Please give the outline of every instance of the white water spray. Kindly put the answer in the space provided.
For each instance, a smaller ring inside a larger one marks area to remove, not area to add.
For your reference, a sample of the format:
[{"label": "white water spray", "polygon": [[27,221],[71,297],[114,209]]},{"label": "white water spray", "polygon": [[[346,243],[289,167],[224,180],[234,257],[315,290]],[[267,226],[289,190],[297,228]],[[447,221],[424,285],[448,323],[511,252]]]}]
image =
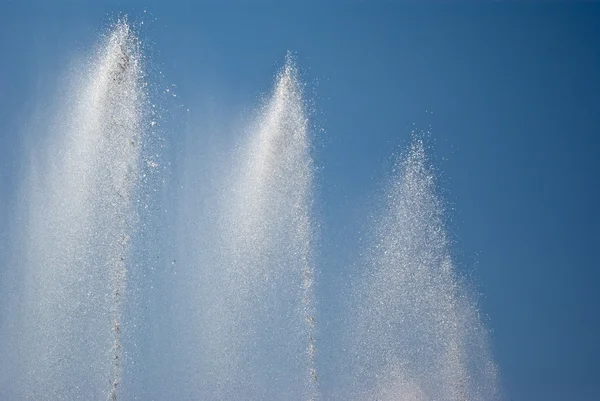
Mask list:
[{"label": "white water spray", "polygon": [[142,131],[144,94],[141,58],[136,39],[126,21],[120,21],[113,28],[89,62],[88,69],[72,79],[72,89],[46,134],[49,146],[35,146],[29,178],[23,189],[23,196],[27,201],[24,211],[27,223],[24,228],[22,269],[23,273],[23,302],[18,322],[21,334],[17,342],[21,358],[17,362],[21,370],[20,396],[25,399],[117,399],[122,376],[124,356],[121,339],[123,298],[126,292],[126,282],[130,243],[137,221],[132,202],[134,188],[137,182]]},{"label": "white water spray", "polygon": [[290,397],[314,399],[318,394],[317,388],[315,327],[314,273],[312,249],[313,235],[311,217],[313,177],[307,114],[297,71],[292,59],[288,54],[285,66],[276,78],[276,84],[272,96],[259,112],[255,123],[251,125],[249,140],[240,150],[241,156],[236,167],[237,176],[233,178],[232,195],[224,206],[224,236],[230,252],[225,261],[225,279],[233,300],[226,308],[232,313],[230,322],[235,345],[235,355],[230,355],[246,375],[236,373],[237,380],[249,377],[247,385],[254,388],[260,398],[286,394]]},{"label": "white water spray", "polygon": [[349,330],[354,368],[352,394],[356,399],[391,400],[491,400],[498,399],[496,369],[487,346],[487,334],[474,303],[456,274],[449,252],[449,244],[443,223],[443,207],[436,194],[434,173],[427,164],[423,139],[416,137],[406,155],[397,163],[393,180],[387,189],[385,203],[375,227],[366,264],[365,276],[357,287],[354,316]]}]

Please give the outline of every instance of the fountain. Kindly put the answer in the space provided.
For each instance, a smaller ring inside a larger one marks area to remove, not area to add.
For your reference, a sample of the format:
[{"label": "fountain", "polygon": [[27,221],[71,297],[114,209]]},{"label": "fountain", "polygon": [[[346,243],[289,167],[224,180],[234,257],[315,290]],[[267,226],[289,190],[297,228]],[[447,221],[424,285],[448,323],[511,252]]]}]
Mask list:
[{"label": "fountain", "polygon": [[[175,379],[179,388],[185,388],[191,397],[222,399],[317,399],[317,387],[315,325],[313,234],[311,217],[312,195],[312,166],[307,115],[302,97],[302,89],[292,57],[288,55],[285,65],[277,76],[274,89],[242,129],[240,143],[222,163],[226,166],[222,175],[215,179],[218,169],[211,170],[206,178],[189,181],[176,172],[172,178],[180,187],[174,208],[181,213],[170,235],[178,239],[172,247],[177,294],[167,294],[176,309],[190,312],[173,316],[169,324],[180,328],[172,337],[169,354],[178,356],[175,364],[184,367]],[[199,155],[191,155],[183,161],[183,172],[193,171]],[[157,388],[163,398],[175,397],[177,393]]]},{"label": "fountain", "polygon": [[[443,225],[443,207],[436,195],[432,171],[427,166],[423,141],[418,136],[399,163],[373,230],[359,279],[354,284],[338,346],[344,356],[338,361],[320,361],[319,330],[326,330],[317,316],[314,197],[314,173],[310,125],[299,74],[292,56],[288,54],[272,91],[245,124],[229,155],[199,169],[198,154],[183,153],[162,180],[149,178],[168,156],[153,141],[154,117],[140,45],[127,20],[119,20],[72,82],[72,87],[56,112],[57,117],[31,147],[30,166],[19,194],[20,207],[13,222],[11,266],[2,276],[12,297],[0,303],[5,318],[0,321],[0,337],[9,349],[0,365],[0,397],[8,399],[219,399],[325,399],[323,386],[336,386],[336,399],[489,400],[498,398],[495,366],[488,350],[487,335],[476,306],[454,269]],[[321,383],[318,368],[324,364],[340,364],[338,384]]]},{"label": "fountain", "polygon": [[136,39],[127,22],[117,23],[90,61],[88,73],[74,79],[71,95],[57,112],[58,118],[49,125],[46,135],[47,145],[33,148],[31,168],[22,190],[22,229],[17,264],[22,282],[18,305],[11,305],[19,310],[14,322],[13,352],[17,357],[11,360],[17,372],[11,399],[117,399],[122,374],[124,354],[121,337],[125,328],[122,320],[123,304],[126,298],[130,240],[137,223],[133,204],[135,187],[138,180],[145,96],[140,52]]},{"label": "fountain", "polygon": [[367,253],[364,275],[357,283],[350,320],[349,347],[352,351],[351,366],[355,368],[349,376],[357,386],[351,391],[361,399],[394,400],[497,400],[497,372],[489,351],[486,332],[474,303],[455,271],[449,252],[449,243],[443,225],[443,206],[435,191],[435,177],[427,162],[424,142],[422,136],[415,135],[409,150],[396,164],[393,178],[386,189],[386,196],[373,228],[370,248]]}]

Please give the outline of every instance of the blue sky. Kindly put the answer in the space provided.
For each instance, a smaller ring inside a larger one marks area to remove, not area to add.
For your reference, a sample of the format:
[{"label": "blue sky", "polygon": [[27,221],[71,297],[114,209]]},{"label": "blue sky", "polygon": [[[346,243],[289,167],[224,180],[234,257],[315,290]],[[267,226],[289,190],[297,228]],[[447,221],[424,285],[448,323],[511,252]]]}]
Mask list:
[{"label": "blue sky", "polygon": [[[99,34],[119,12],[127,12],[134,21],[145,20],[142,36],[146,39],[153,67],[160,71],[165,84],[175,84],[180,101],[175,106],[180,123],[174,125],[174,142],[192,123],[205,124],[209,115],[215,125],[245,115],[269,89],[287,50],[295,51],[314,107],[316,162],[319,167],[317,196],[321,225],[320,273],[319,296],[334,298],[345,266],[357,255],[354,249],[374,195],[389,172],[391,157],[409,143],[412,128],[431,130],[429,137],[442,194],[449,203],[448,227],[456,242],[454,251],[459,270],[472,276],[492,332],[492,347],[502,375],[504,391],[514,400],[591,400],[600,398],[600,323],[598,282],[600,278],[599,189],[600,151],[600,7],[596,5],[523,4],[476,6],[310,5],[302,6],[207,6],[167,7],[149,2],[143,6],[97,6],[71,5],[28,7],[3,2],[0,9],[0,219],[6,219],[19,174],[18,166],[24,154],[21,137],[29,120],[50,100],[71,60],[89,49]],[[5,224],[0,224],[0,255],[9,235]]]}]

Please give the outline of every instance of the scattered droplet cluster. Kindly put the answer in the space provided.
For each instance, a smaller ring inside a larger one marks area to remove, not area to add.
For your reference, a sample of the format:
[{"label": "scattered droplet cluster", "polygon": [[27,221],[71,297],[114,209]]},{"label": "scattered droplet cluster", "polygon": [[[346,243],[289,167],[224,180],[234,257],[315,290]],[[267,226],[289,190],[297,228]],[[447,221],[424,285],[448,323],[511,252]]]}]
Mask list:
[{"label": "scattered droplet cluster", "polygon": [[359,395],[359,399],[388,400],[492,400],[498,398],[496,369],[488,350],[486,334],[475,305],[457,275],[451,259],[449,241],[444,230],[443,207],[436,193],[434,175],[427,163],[425,146],[422,137],[415,135],[409,151],[398,162],[372,237],[372,246],[367,258],[365,275],[357,290],[357,303],[350,336],[353,340],[353,364],[357,367],[355,395]]},{"label": "scattered droplet cluster", "polygon": [[131,236],[136,230],[137,218],[134,206],[134,190],[139,178],[140,152],[143,130],[145,95],[142,62],[138,41],[127,21],[121,19],[113,27],[89,61],[89,67],[84,74],[74,79],[75,83],[63,110],[56,111],[59,117],[46,133],[54,143],[38,155],[30,174],[27,192],[29,207],[28,218],[31,222],[25,243],[24,288],[27,293],[23,319],[23,365],[27,368],[22,391],[25,398],[42,399],[77,399],[84,394],[87,399],[118,399],[125,356],[121,339],[124,328],[122,312],[126,288]]}]

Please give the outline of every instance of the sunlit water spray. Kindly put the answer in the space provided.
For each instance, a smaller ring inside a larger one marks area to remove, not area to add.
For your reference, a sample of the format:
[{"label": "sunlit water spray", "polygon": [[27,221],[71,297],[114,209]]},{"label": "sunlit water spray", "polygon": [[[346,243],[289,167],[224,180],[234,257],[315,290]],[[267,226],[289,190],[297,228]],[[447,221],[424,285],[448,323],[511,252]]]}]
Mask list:
[{"label": "sunlit water spray", "polygon": [[316,350],[314,329],[316,320],[313,287],[314,273],[312,249],[313,235],[311,217],[313,178],[307,115],[297,71],[290,55],[276,79],[276,84],[271,97],[260,110],[254,123],[250,125],[248,140],[239,150],[240,157],[234,169],[236,175],[232,180],[232,193],[228,201],[224,201],[224,243],[228,250],[224,263],[224,275],[230,295],[229,301],[225,306],[232,320],[224,325],[230,329],[234,353],[229,355],[239,369],[234,380],[240,381],[260,398],[282,396],[310,399],[317,397],[317,375],[314,362]]},{"label": "sunlit water spray", "polygon": [[386,198],[379,216],[375,221],[370,250],[366,259],[364,277],[357,285],[348,335],[351,344],[352,356],[351,393],[353,398],[363,400],[491,400],[498,399],[496,369],[487,346],[487,333],[481,321],[476,305],[456,273],[450,254],[450,245],[444,227],[443,205],[436,194],[434,173],[427,163],[425,148],[422,138],[415,137],[408,152],[396,164],[392,180],[385,193]]},{"label": "sunlit water spray", "polygon": [[[57,119],[31,141],[31,167],[20,195],[23,205],[18,214],[15,254],[15,300],[0,328],[8,343],[0,379],[6,399],[118,399],[313,400],[321,398],[322,385],[317,365],[336,373],[326,386],[340,389],[332,399],[381,400],[492,400],[497,398],[496,369],[489,352],[486,333],[475,303],[455,271],[443,222],[443,207],[436,194],[433,171],[428,167],[422,139],[415,138],[408,153],[398,162],[371,236],[363,270],[343,308],[348,310],[347,328],[333,345],[341,360],[319,360],[318,331],[327,329],[316,316],[315,271],[314,171],[308,113],[296,66],[289,54],[270,94],[243,128],[241,142],[218,168],[189,150],[173,169],[172,192],[142,200],[140,185],[153,186],[151,193],[167,183],[145,179],[145,170],[159,168],[155,160],[144,159],[145,127],[155,127],[156,121],[147,119],[153,108],[149,103],[139,43],[126,22],[118,22],[80,73],[71,79],[73,86],[56,110]],[[132,329],[131,315],[149,309],[145,330]],[[143,302],[131,299],[141,293],[142,280],[152,282]],[[128,375],[138,375],[135,391],[122,386]],[[138,370],[126,369],[129,356],[138,351]],[[147,275],[135,267],[141,264],[164,267]],[[157,247],[144,250],[144,236],[153,237]],[[144,351],[126,347],[140,343]]]},{"label": "sunlit water spray", "polygon": [[[298,376],[291,381],[290,388],[282,388],[275,391],[293,391],[294,398],[303,395],[311,400],[317,397],[317,374],[315,366],[316,343],[315,338],[314,262],[312,253],[313,231],[311,216],[313,189],[313,171],[307,113],[301,85],[292,57],[288,55],[284,67],[278,75],[272,96],[260,111],[241,160],[240,175],[234,185],[234,194],[227,217],[229,221],[227,236],[231,242],[233,261],[227,268],[227,275],[240,303],[233,308],[242,310],[243,317],[237,330],[255,329],[254,335],[263,339],[258,343],[244,345],[257,354],[263,353],[269,357],[261,367],[270,383],[260,385],[273,387],[275,383],[290,380],[288,375],[293,372]],[[239,353],[244,354],[248,350],[240,348]],[[248,365],[253,371],[258,367]]]},{"label": "sunlit water spray", "polygon": [[124,355],[121,338],[123,327],[123,304],[126,288],[130,243],[137,221],[133,205],[133,196],[138,176],[144,100],[143,76],[139,46],[128,24],[122,21],[115,25],[81,73],[71,78],[72,88],[44,136],[48,142],[31,143],[32,151],[30,175],[23,189],[23,211],[22,266],[23,292],[17,343],[19,358],[14,364],[20,367],[20,396],[24,399],[117,399],[122,376]]},{"label": "sunlit water spray", "polygon": [[[185,380],[177,379],[192,397],[226,400],[267,399],[317,399],[318,376],[315,367],[316,354],[314,280],[312,201],[313,193],[313,173],[308,116],[301,83],[293,59],[289,56],[277,76],[274,87],[248,120],[241,124],[239,141],[233,150],[211,166],[211,175],[195,184],[188,179],[182,180],[177,209],[182,213],[175,229],[177,262],[175,266],[180,281],[174,296],[177,310],[190,310],[187,318],[174,317],[178,330],[174,354],[178,355],[184,348],[176,363],[184,366]],[[190,168],[199,156],[191,153],[183,163]],[[215,164],[220,164],[224,173],[216,178]],[[201,169],[194,167],[192,173],[202,173]]]}]

